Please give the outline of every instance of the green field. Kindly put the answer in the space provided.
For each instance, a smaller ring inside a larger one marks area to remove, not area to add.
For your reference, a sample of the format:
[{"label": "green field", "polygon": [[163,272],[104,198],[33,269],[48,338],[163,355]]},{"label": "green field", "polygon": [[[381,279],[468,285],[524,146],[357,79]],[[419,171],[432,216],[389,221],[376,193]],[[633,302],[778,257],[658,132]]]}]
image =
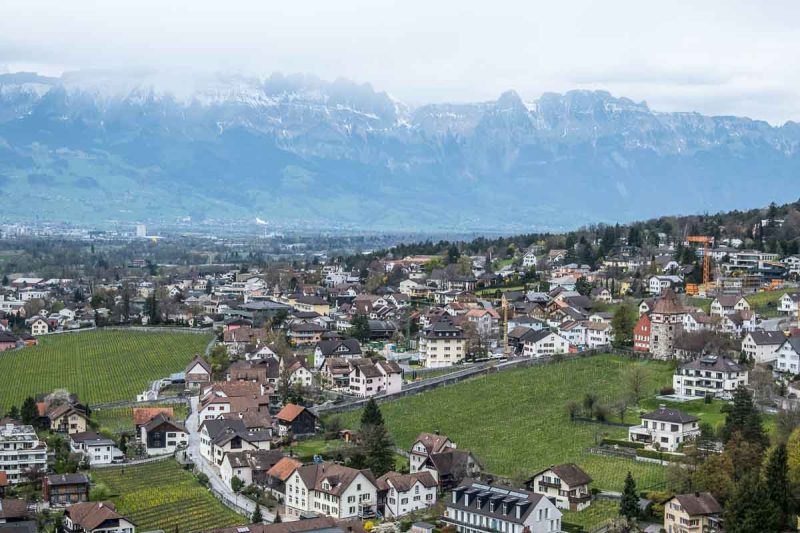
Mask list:
[{"label": "green field", "polygon": [[[125,407],[123,408],[117,408],[97,410],[92,412],[92,417],[97,423],[100,431],[114,433],[133,432],[134,428],[133,421],[133,407]],[[147,405],[144,407],[168,407],[173,409],[175,421],[184,422],[188,415],[188,409],[185,403],[179,403],[177,404],[167,404]]]},{"label": "green field", "polygon": [[589,529],[597,527],[602,524],[619,516],[619,502],[599,499],[594,499],[588,509],[578,512],[561,509],[563,514],[562,523],[565,526],[570,525],[585,529]]},{"label": "green field", "polygon": [[751,306],[751,309],[763,316],[770,317],[775,317],[781,315],[777,310],[777,303],[784,294],[798,292],[796,288],[782,289],[771,291],[760,292],[746,296],[746,299]]},{"label": "green field", "polygon": [[189,532],[245,524],[250,521],[226,507],[198,482],[190,472],[183,470],[172,459],[142,465],[92,470],[93,482],[105,485],[110,491],[112,501],[117,507],[118,511],[132,520],[140,531],[160,529],[170,532]]},{"label": "green field", "polygon": [[44,336],[40,337],[38,346],[0,353],[0,374],[11,386],[0,387],[0,411],[6,412],[13,403],[19,407],[27,396],[50,392],[59,387],[78,394],[82,402],[93,404],[123,400],[134,400],[136,395],[147,389],[152,381],[183,370],[195,354],[202,354],[211,336],[177,333],[153,333],[126,331],[89,331],[80,333]]},{"label": "green field", "polygon": [[[419,432],[440,430],[463,448],[471,449],[490,473],[514,478],[531,475],[537,470],[556,463],[577,462],[595,479],[594,487],[620,491],[626,474],[630,469],[642,490],[664,481],[664,469],[656,465],[586,453],[586,448],[595,445],[602,437],[625,438],[628,432],[625,428],[588,422],[571,422],[565,405],[569,400],[581,401],[586,392],[594,393],[602,404],[613,404],[625,395],[624,377],[631,366],[640,364],[647,368],[649,374],[645,389],[650,394],[671,383],[672,370],[669,364],[651,361],[639,363],[620,357],[604,355],[554,364],[503,372],[382,404],[381,409],[397,445],[407,449]],[[361,412],[352,412],[342,416],[345,427],[356,427]]]}]

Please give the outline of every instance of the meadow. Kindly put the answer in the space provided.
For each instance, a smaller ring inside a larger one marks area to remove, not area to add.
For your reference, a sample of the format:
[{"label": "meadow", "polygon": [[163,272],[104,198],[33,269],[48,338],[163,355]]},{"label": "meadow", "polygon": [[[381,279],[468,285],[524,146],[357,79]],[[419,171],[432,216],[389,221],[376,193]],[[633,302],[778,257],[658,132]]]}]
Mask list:
[{"label": "meadow", "polygon": [[[601,404],[612,405],[626,395],[626,377],[634,364],[646,368],[645,394],[652,396],[661,387],[671,384],[672,366],[666,363],[653,361],[638,362],[618,356],[602,355],[535,367],[502,372],[385,403],[380,406],[389,430],[398,446],[407,450],[419,433],[438,431],[449,436],[459,447],[472,450],[488,472],[518,480],[552,464],[576,462],[594,478],[593,488],[620,491],[626,474],[630,469],[641,490],[660,486],[664,479],[664,469],[658,465],[587,453],[586,449],[600,442],[603,437],[626,438],[627,428],[591,422],[572,422],[566,407],[568,401],[581,402],[586,392],[595,395]],[[360,411],[342,414],[344,427],[357,427]],[[627,423],[638,423],[638,418],[632,409]]]},{"label": "meadow", "polygon": [[147,389],[152,381],[183,370],[194,355],[203,352],[212,336],[177,333],[155,333],[128,331],[106,331],[102,330],[40,337],[38,346],[0,353],[0,374],[11,385],[0,387],[0,412],[5,412],[13,405],[20,406],[26,397],[63,388],[78,394],[81,401],[90,404],[127,400],[135,400],[135,396]]},{"label": "meadow", "polygon": [[136,524],[138,530],[147,531],[159,529],[170,532],[192,532],[249,523],[248,518],[234,512],[220,502],[187,471],[182,469],[174,460],[165,460],[141,465],[92,470],[92,481],[108,489],[111,501],[115,504],[119,512],[128,517]]}]

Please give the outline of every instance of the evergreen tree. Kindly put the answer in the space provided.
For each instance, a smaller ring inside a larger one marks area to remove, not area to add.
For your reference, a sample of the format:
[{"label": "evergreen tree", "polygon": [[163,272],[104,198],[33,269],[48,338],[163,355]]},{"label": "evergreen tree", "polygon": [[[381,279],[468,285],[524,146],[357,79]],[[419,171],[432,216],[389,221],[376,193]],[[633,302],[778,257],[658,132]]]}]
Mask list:
[{"label": "evergreen tree", "polygon": [[[259,524],[263,523],[263,517],[260,506],[257,502],[254,511],[251,518],[252,523]],[[280,520],[276,511],[275,524]]]},{"label": "evergreen tree", "polygon": [[365,457],[365,466],[370,469],[375,476],[379,477],[393,469],[394,465],[394,456],[393,443],[384,425],[381,424],[362,427],[361,436]]},{"label": "evergreen tree", "polygon": [[29,396],[24,401],[20,412],[22,420],[24,424],[33,424],[37,420],[38,416],[38,411],[36,403],[33,397]]},{"label": "evergreen tree", "polygon": [[629,471],[626,476],[619,508],[619,514],[630,520],[638,518],[639,514],[639,498],[636,491],[636,484],[630,471]]},{"label": "evergreen tree", "polygon": [[370,398],[365,406],[361,419],[361,427],[363,431],[368,426],[373,426],[384,425],[384,420],[381,412],[374,398]]},{"label": "evergreen tree", "polygon": [[725,423],[720,432],[720,436],[723,442],[728,442],[735,432],[741,432],[743,438],[748,442],[755,443],[762,447],[766,447],[769,441],[762,425],[761,416],[754,403],[751,394],[745,387],[740,385],[734,393],[733,404],[729,412],[727,413]]},{"label": "evergreen tree", "polygon": [[776,514],[773,521],[778,528],[785,528],[788,524],[788,519],[790,511],[790,499],[789,501],[790,488],[788,476],[787,451],[785,444],[780,444],[771,450],[764,468],[764,485],[767,499],[775,506]]},{"label": "evergreen tree", "polygon": [[748,475],[738,483],[732,496],[725,507],[724,518],[727,533],[751,533],[757,531],[761,533],[778,532],[782,529],[775,524],[774,515],[778,514],[775,506],[767,497],[767,493],[763,482],[759,481],[758,476]]},{"label": "evergreen tree", "polygon": [[13,419],[18,420],[19,420],[20,416],[20,412],[18,407],[16,405],[12,405],[12,406],[7,414],[7,416]]},{"label": "evergreen tree", "polygon": [[361,342],[365,342],[369,340],[370,334],[369,322],[366,315],[358,314],[353,319],[349,334]]},{"label": "evergreen tree", "polygon": [[631,306],[623,303],[616,311],[612,319],[611,325],[614,333],[614,344],[617,346],[630,346],[633,342],[633,330],[636,324],[637,318],[636,313]]}]

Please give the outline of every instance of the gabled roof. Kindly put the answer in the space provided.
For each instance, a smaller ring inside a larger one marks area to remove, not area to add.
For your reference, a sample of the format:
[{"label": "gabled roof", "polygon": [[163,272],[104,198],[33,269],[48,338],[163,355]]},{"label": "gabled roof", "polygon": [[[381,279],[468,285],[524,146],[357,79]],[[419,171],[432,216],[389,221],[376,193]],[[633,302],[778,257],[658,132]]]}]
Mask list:
[{"label": "gabled roof", "polygon": [[424,446],[428,454],[440,452],[448,447],[452,446],[452,442],[447,436],[433,433],[421,433],[414,442],[414,445],[419,442]]},{"label": "gabled roof", "polygon": [[185,373],[189,374],[191,370],[196,366],[194,365],[200,365],[209,375],[212,373],[210,365],[201,357],[198,355],[192,360],[186,368]]},{"label": "gabled roof", "polygon": [[117,512],[113,503],[109,502],[87,502],[74,504],[66,509],[65,514],[70,517],[73,523],[79,525],[87,531],[92,531],[108,520],[123,519],[124,517]]},{"label": "gabled roof", "polygon": [[421,483],[424,487],[429,488],[436,487],[438,484],[429,471],[424,470],[415,473],[405,474],[401,474],[397,472],[388,472],[376,480],[377,488],[382,491],[389,490],[389,488],[393,488],[399,492],[406,492],[412,489],[417,482]]},{"label": "gabled roof", "polygon": [[309,412],[312,416],[316,416],[310,411],[308,411],[305,407],[290,403],[286,404],[276,416],[277,420],[285,422],[292,422],[299,416],[304,412]]},{"label": "gabled roof", "polygon": [[691,516],[704,516],[722,513],[722,507],[710,493],[706,492],[698,492],[691,494],[685,494],[674,496],[686,512]]},{"label": "gabled roof", "polygon": [[227,452],[225,456],[229,462],[232,468],[250,468],[255,471],[266,472],[276,465],[283,457],[281,450],[266,450],[261,449],[257,450],[247,450],[236,452]]},{"label": "gabled roof", "polygon": [[58,474],[46,476],[47,484],[53,486],[65,485],[84,484],[88,485],[90,482],[87,476],[81,473],[71,473],[69,474]]},{"label": "gabled roof", "polygon": [[156,415],[163,414],[169,417],[174,417],[174,409],[170,407],[144,407],[142,408],[133,408],[133,421],[135,426],[141,426],[152,420]]},{"label": "gabled roof", "polygon": [[356,478],[361,474],[374,485],[376,481],[370,470],[358,470],[341,465],[329,462],[323,462],[325,463],[308,465],[300,467],[295,470],[299,474],[301,479],[308,489],[326,493],[336,496],[341,496]]},{"label": "gabled roof", "polygon": [[285,482],[294,471],[294,470],[302,466],[302,462],[296,459],[289,457],[283,457],[268,470],[267,475],[278,479]]},{"label": "gabled roof", "polygon": [[531,477],[535,477],[550,470],[564,482],[571,487],[588,484],[593,481],[591,477],[577,465],[573,463],[564,464],[551,466],[551,467],[540,471]]},{"label": "gabled roof", "polygon": [[163,413],[158,414],[149,421],[144,426],[146,432],[149,432],[157,428],[162,425],[167,425],[178,431],[186,433],[186,429],[180,424],[174,421]]},{"label": "gabled roof", "polygon": [[754,330],[749,333],[749,335],[755,343],[757,345],[781,345],[786,340],[786,336],[782,332],[774,331]]}]

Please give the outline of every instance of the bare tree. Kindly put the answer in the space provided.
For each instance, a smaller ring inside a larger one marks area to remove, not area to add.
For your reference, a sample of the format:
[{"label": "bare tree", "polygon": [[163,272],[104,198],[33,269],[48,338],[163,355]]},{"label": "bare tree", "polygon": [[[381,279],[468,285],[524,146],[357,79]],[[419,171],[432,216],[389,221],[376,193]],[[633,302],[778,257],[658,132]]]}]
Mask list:
[{"label": "bare tree", "polygon": [[649,372],[645,366],[637,363],[630,367],[627,374],[626,381],[627,391],[631,402],[638,406],[639,402],[644,398],[646,386],[649,376]]}]

